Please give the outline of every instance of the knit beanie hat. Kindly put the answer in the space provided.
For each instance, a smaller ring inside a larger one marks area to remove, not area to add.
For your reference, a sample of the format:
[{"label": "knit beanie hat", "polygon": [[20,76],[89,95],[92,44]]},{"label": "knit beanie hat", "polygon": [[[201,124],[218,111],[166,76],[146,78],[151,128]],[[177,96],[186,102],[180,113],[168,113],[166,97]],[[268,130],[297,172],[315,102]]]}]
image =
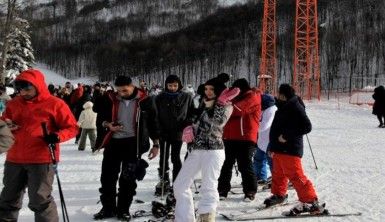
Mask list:
[{"label": "knit beanie hat", "polygon": [[295,96],[295,91],[293,87],[292,87],[288,84],[281,84],[279,88],[279,94],[285,95],[286,99],[290,99]]},{"label": "knit beanie hat", "polygon": [[167,76],[167,77],[165,81],[165,88],[167,91],[167,84],[169,83],[173,83],[177,82],[178,84],[178,91],[180,91],[183,87],[183,86],[180,79],[177,75],[171,75]]},{"label": "knit beanie hat", "polygon": [[225,84],[224,79],[223,79],[216,77],[214,78],[213,78],[209,80],[205,83],[205,87],[206,85],[210,85],[214,87],[214,92],[217,98],[218,97],[219,97],[223,91],[227,88]]}]

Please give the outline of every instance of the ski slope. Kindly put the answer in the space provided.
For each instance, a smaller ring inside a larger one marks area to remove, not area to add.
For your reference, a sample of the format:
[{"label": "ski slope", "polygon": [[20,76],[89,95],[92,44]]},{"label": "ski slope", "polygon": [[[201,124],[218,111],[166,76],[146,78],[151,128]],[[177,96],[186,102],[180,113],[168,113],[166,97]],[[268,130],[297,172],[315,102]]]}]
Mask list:
[{"label": "ski slope", "polygon": [[95,78],[85,78],[71,79],[67,79],[60,75],[48,69],[44,64],[38,63],[34,68],[38,69],[43,73],[45,77],[45,81],[47,85],[50,84],[54,84],[55,86],[59,86],[59,85],[63,87],[67,81],[72,83],[71,84],[76,88],[78,83],[92,85],[98,80]]},{"label": "ski slope", "polygon": [[[307,102],[307,112],[313,124],[313,131],[308,135],[319,169],[315,169],[309,148],[306,139],[303,160],[305,172],[313,182],[315,186],[321,201],[325,201],[330,212],[337,213],[362,212],[363,216],[357,217],[333,218],[316,218],[298,219],[294,221],[385,221],[385,174],[384,170],[385,154],[385,129],[377,128],[378,123],[376,117],[371,114],[371,107],[349,105],[346,97],[339,106],[335,100]],[[89,145],[85,151],[78,151],[73,139],[72,140],[61,144],[61,162],[59,168],[59,172],[71,221],[76,222],[83,222],[92,221],[92,215],[100,209],[98,189],[100,185],[99,179],[101,167],[102,152],[92,156]],[[131,214],[140,209],[150,211],[154,188],[158,180],[157,176],[158,158],[151,161],[144,181],[139,182],[135,199],[142,200],[146,203],[132,203]],[[243,195],[229,195],[228,199],[219,203],[218,213],[240,210],[250,210],[262,203],[264,199],[270,195],[268,192],[257,193],[255,202],[249,203],[243,202]],[[25,196],[23,208],[20,212],[19,222],[33,222],[33,212],[27,208],[28,198]],[[263,216],[272,216],[279,215],[283,210],[287,210],[292,206],[287,206],[259,212],[257,215]],[[3,165],[6,155],[0,155],[0,181],[3,176]],[[56,181],[54,187],[54,195],[56,203],[60,205]],[[289,202],[298,200],[293,190],[289,192]],[[234,176],[232,183],[240,185],[240,177]],[[134,219],[131,221],[148,221],[152,217]],[[222,217],[217,214],[217,221],[224,221]],[[118,221],[114,219],[103,220],[107,222]],[[59,214],[61,218],[60,206],[58,205]],[[4,185],[0,182],[0,189]],[[199,194],[195,199],[199,200]]]}]

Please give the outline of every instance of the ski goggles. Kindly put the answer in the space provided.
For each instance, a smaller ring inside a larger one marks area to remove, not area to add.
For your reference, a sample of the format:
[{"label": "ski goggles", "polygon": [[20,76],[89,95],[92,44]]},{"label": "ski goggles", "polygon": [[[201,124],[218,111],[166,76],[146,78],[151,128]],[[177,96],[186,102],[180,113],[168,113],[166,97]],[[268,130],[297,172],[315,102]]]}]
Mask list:
[{"label": "ski goggles", "polygon": [[34,87],[30,82],[22,80],[18,80],[20,81],[15,81],[14,86],[17,92],[18,91],[25,90],[29,90],[33,88]]}]

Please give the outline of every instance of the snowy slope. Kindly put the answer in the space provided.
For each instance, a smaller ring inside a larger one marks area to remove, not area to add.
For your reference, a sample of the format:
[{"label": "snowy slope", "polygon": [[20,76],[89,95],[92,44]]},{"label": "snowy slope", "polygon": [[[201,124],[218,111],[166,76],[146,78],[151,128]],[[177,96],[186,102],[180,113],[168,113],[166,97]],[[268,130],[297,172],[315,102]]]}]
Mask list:
[{"label": "snowy slope", "polygon": [[248,2],[250,0],[218,0],[219,5],[224,6],[230,6],[236,4],[244,4]]},{"label": "snowy slope", "polygon": [[92,85],[97,81],[96,78],[88,78],[70,79],[72,80],[67,79],[60,75],[46,68],[47,67],[43,64],[37,64],[35,68],[39,69],[44,75],[45,77],[45,82],[48,84],[52,83],[53,84],[57,86],[60,85],[60,86],[64,86],[65,82],[69,81],[70,82],[76,87],[78,82],[79,83],[88,84]]},{"label": "snowy slope", "polygon": [[[385,162],[384,146],[385,138],[385,129],[376,128],[378,124],[375,116],[371,115],[371,108],[366,106],[354,106],[344,102],[339,107],[335,101],[307,102],[307,110],[314,128],[309,137],[319,169],[315,169],[307,143],[303,159],[305,171],[313,182],[319,195],[320,200],[326,202],[331,212],[338,213],[363,211],[362,217],[301,219],[295,221],[385,221],[385,200],[384,196],[385,190],[385,175],[383,163]],[[72,140],[62,144],[62,160],[59,170],[71,221],[80,222],[92,221],[92,214],[97,212],[102,205],[96,203],[99,198],[98,189],[100,185],[99,179],[102,159],[102,154],[92,155],[89,146],[86,151],[80,153]],[[157,181],[158,158],[150,162],[150,167],[144,181],[139,182],[136,199],[145,200],[143,204],[134,203],[131,210],[131,214],[140,209],[150,210],[150,203],[154,199],[153,195],[154,187]],[[232,211],[236,209],[243,210],[249,210],[263,202],[264,198],[268,197],[269,193],[265,192],[256,194],[256,201],[252,203],[244,203],[241,195],[230,195],[229,199],[220,203],[218,212]],[[28,201],[25,197],[23,208],[20,213],[20,222],[33,222],[33,213],[27,207]],[[257,215],[277,215],[291,206],[261,212]],[[0,157],[0,182],[1,181],[5,156]],[[54,195],[58,204],[60,205],[56,182],[54,188]],[[289,191],[289,201],[296,201],[295,192]],[[232,183],[239,184],[241,179],[235,176]],[[221,217],[217,215],[217,221],[224,221]],[[146,221],[141,218],[132,221]],[[112,219],[105,222],[117,221]]]}]

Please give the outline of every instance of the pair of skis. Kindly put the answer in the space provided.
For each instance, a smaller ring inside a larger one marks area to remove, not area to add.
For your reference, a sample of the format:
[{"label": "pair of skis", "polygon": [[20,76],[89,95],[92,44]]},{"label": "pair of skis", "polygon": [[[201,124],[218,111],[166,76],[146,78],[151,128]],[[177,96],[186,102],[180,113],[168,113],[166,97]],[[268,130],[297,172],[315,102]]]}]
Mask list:
[{"label": "pair of skis", "polygon": [[300,218],[319,217],[340,217],[357,216],[361,216],[362,214],[361,212],[358,212],[354,213],[333,213],[313,214],[302,214],[294,216],[276,215],[278,216],[247,216],[247,215],[243,217],[235,217],[231,215],[223,214],[221,214],[226,220],[231,221],[246,221],[261,220],[265,220],[284,219],[296,219]]},{"label": "pair of skis", "polygon": [[304,218],[317,217],[340,217],[357,216],[361,216],[362,214],[361,212],[351,213],[331,213],[327,210],[325,209],[323,213],[319,214],[311,214],[307,213],[296,215],[295,216],[291,215],[289,211],[284,211],[281,215],[273,216],[259,216],[255,214],[255,213],[269,209],[274,209],[281,206],[285,206],[291,204],[288,202],[284,202],[284,203],[267,207],[263,204],[259,206],[255,209],[246,211],[238,211],[240,212],[226,214],[226,213],[221,214],[226,220],[231,221],[244,221],[263,220],[286,219]]}]

